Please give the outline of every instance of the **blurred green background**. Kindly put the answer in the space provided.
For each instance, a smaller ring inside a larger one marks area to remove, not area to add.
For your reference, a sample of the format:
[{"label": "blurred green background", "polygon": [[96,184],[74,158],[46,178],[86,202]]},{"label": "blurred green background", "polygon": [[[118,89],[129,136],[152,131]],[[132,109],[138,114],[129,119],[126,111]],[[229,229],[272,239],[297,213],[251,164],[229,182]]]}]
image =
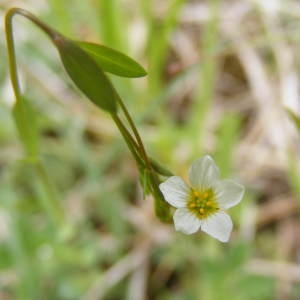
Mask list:
[{"label": "blurred green background", "polygon": [[[0,0],[1,35],[0,44],[0,300],[21,299],[60,299],[197,300],[300,299],[300,225],[299,210],[300,188],[300,151],[299,134],[286,112],[287,108],[296,114],[300,114],[299,85],[299,41],[300,5],[297,0],[276,1],[124,0]],[[148,70],[148,77],[136,79],[111,78],[136,122],[149,153],[175,173],[186,178],[189,165],[195,159],[207,153],[213,156],[221,170],[222,177],[230,177],[244,184],[247,192],[241,204],[229,211],[235,223],[229,244],[223,244],[202,233],[188,236],[175,232],[174,227],[160,223],[153,214],[153,198],[144,199],[135,163],[109,116],[100,111],[76,90],[63,69],[56,51],[44,34],[23,18],[17,16],[14,23],[18,63],[23,89],[32,111],[32,126],[37,126],[40,156],[52,185],[51,196],[58,201],[53,205],[29,159],[24,159],[24,153],[12,116],[14,97],[9,79],[3,20],[5,12],[12,6],[26,8],[56,29],[71,38],[97,42],[114,48],[134,58]]]}]

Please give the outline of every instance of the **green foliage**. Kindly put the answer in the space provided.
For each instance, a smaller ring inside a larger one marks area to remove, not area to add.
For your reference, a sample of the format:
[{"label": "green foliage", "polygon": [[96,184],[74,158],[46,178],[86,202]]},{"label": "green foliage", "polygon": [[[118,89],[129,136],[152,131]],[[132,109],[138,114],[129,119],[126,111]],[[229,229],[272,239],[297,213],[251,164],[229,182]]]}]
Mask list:
[{"label": "green foliage", "polygon": [[[280,250],[274,230],[281,223],[276,221],[271,229],[249,228],[243,203],[239,207],[230,244],[222,245],[201,233],[191,236],[186,236],[175,232],[173,225],[160,225],[154,220],[152,207],[143,201],[136,166],[110,119],[84,105],[81,97],[70,91],[60,75],[60,61],[45,50],[45,46],[26,23],[23,30],[30,33],[27,42],[19,41],[16,48],[29,100],[22,98],[12,110],[27,156],[41,156],[45,165],[45,170],[28,159],[21,163],[15,161],[23,158],[9,118],[11,108],[3,94],[1,98],[0,119],[2,126],[0,134],[0,298],[22,300],[85,299],[86,294],[100,278],[105,278],[109,269],[115,270],[120,262],[122,267],[127,254],[146,241],[152,243],[145,265],[124,276],[121,281],[105,291],[104,299],[131,299],[129,291],[146,276],[146,292],[149,299],[208,300],[266,300],[278,298],[275,280],[270,276],[262,277],[249,272],[246,265],[259,254],[271,263]],[[141,78],[137,84],[127,79],[112,77],[116,89],[128,103],[146,142],[147,150],[173,170],[175,174],[186,175],[188,163],[209,149],[221,168],[222,177],[231,177],[235,166],[235,152],[249,124],[244,115],[252,117],[249,107],[220,101],[215,78],[221,75],[225,54],[215,55],[221,38],[218,33],[217,6],[209,21],[199,27],[185,23],[180,29],[180,34],[185,33],[185,27],[195,29],[201,40],[201,60],[187,67],[185,60],[170,41],[180,21],[179,13],[194,1],[166,0],[163,4],[166,10],[162,12],[147,0],[136,1],[130,10],[123,6],[126,1],[116,0],[109,1],[49,0],[49,9],[42,10],[40,18],[74,39],[92,37],[116,49],[130,53],[126,46],[132,40],[127,29],[135,25],[132,20],[142,21],[145,31],[145,44],[140,48],[143,61],[149,68],[149,82]],[[116,112],[116,92],[103,71],[123,76],[142,76],[144,70],[128,57],[115,50],[103,46],[64,39],[62,50],[67,71],[80,90],[97,106],[109,112]],[[287,174],[292,192],[299,197],[299,172],[296,167],[296,158],[291,155]],[[157,212],[161,219],[172,222],[172,211],[156,189]],[[245,242],[239,226],[249,231],[256,230],[255,239]],[[151,160],[152,167],[163,176],[172,175],[155,161]],[[141,176],[141,182],[149,191],[153,188],[147,172]],[[291,297],[298,298],[299,285],[292,283]],[[196,82],[199,89],[194,98],[194,91],[187,90],[190,82]],[[173,63],[183,68],[175,75],[168,72]],[[0,93],[4,90],[7,79],[1,70]],[[263,184],[255,174],[250,174],[255,187]],[[254,192],[253,201],[255,208],[259,208],[259,199]],[[210,120],[210,111],[216,108],[216,120]],[[25,50],[28,44],[36,47],[38,51]],[[69,227],[65,226],[62,210],[67,217]],[[184,93],[183,106],[176,106]],[[264,251],[263,245],[270,245],[270,252]],[[217,103],[212,102],[215,92],[218,99]],[[236,86],[239,78],[233,77]],[[31,11],[39,11],[33,5]],[[243,107],[242,115],[237,107]],[[34,126],[36,117],[40,123]],[[298,127],[299,119],[293,120]],[[47,183],[49,177],[54,185]],[[120,275],[115,271],[109,274]]]},{"label": "green foliage", "polygon": [[118,95],[110,81],[102,70],[92,58],[74,42],[61,36],[59,36],[54,40],[55,44],[59,51],[61,59],[66,70],[69,75],[78,88],[96,105],[100,108],[111,113],[115,113],[117,110],[117,99]]},{"label": "green foliage", "polygon": [[147,74],[143,67],[139,65],[136,61],[125,55],[120,52],[108,47],[101,45],[93,43],[78,41],[74,42],[77,44],[87,52],[98,64],[104,71],[120,76],[125,77],[141,77]]}]

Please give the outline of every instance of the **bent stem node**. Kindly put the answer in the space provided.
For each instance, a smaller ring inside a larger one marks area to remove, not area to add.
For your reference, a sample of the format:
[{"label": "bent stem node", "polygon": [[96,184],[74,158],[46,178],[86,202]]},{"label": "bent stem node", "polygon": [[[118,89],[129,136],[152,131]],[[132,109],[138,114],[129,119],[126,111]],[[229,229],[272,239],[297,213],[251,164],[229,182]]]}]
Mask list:
[{"label": "bent stem node", "polygon": [[[13,33],[13,26],[12,21],[14,16],[17,14],[21,15],[31,21],[43,30],[46,34],[52,38],[59,34],[46,25],[33,15],[27,11],[19,8],[12,8],[7,13],[5,17],[5,28],[7,44],[9,65],[10,76],[13,89],[16,99],[15,107],[20,103],[20,114],[13,114],[14,119],[17,129],[19,132],[20,137],[27,136],[28,132],[24,132],[29,128],[32,130],[26,110],[26,103],[23,101],[17,69],[16,56]],[[40,160],[38,150],[32,151],[21,137],[26,155],[26,160],[32,164],[35,174],[41,181],[45,195],[46,202],[45,211],[52,223],[59,227],[65,224],[65,217],[59,200],[58,200],[56,191],[48,176],[44,166]],[[21,124],[22,126],[17,126]]]}]

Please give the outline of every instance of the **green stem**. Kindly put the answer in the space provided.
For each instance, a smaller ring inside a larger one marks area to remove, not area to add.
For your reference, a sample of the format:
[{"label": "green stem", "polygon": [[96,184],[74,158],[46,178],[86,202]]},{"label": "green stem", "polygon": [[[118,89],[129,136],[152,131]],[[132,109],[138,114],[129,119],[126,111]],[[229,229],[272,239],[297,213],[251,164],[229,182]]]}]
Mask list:
[{"label": "green stem", "polygon": [[16,98],[17,101],[20,101],[20,97],[21,93],[18,76],[17,71],[16,58],[15,53],[15,49],[13,35],[12,22],[12,18],[16,12],[15,13],[15,9],[10,9],[12,10],[9,10],[5,18],[5,27],[7,43],[8,53],[9,64],[10,76],[13,88]]},{"label": "green stem", "polygon": [[159,180],[156,172],[153,169],[151,164],[149,169],[148,165],[145,171],[145,161],[141,159],[140,155],[140,151],[141,151],[139,146],[130,134],[120,119],[117,114],[111,114],[112,117],[120,131],[125,140],[125,141],[136,160],[140,170],[148,172],[147,180],[150,180],[150,190],[154,198],[154,202],[155,212],[157,216],[161,221],[169,224],[172,220],[170,212],[170,207],[166,201],[165,201],[163,196],[159,188]]},{"label": "green stem", "polygon": [[[157,175],[153,169],[138,131],[128,111],[121,98],[118,97],[118,101],[125,116],[133,132],[135,140],[116,113],[111,115],[131,152],[135,159],[140,169],[147,169],[150,174],[151,186],[152,191],[156,199],[160,193],[158,185],[159,181]],[[21,92],[17,70],[12,24],[13,17],[17,14],[24,16],[35,24],[40,28],[53,40],[54,40],[60,36],[60,34],[46,25],[33,15],[25,10],[17,8],[13,8],[8,11],[5,19],[9,64],[11,80],[17,101],[22,101]],[[61,212],[53,187],[41,162],[37,159],[38,163],[34,165],[36,174],[39,176],[46,196],[46,209],[56,223],[60,221],[62,216]],[[38,157],[36,154],[33,158]]]},{"label": "green stem", "polygon": [[115,120],[114,118],[116,118],[117,119],[119,123],[122,128],[122,131],[123,129],[125,134],[126,132],[126,135],[138,153],[140,153],[140,149],[138,144],[134,138],[133,138],[131,134],[125,126],[121,120],[118,116],[119,115],[114,115],[116,116],[112,118]]},{"label": "green stem", "polygon": [[122,110],[123,110],[124,114],[127,119],[137,141],[139,147],[141,151],[147,167],[150,172],[152,169],[152,167],[148,157],[144,146],[142,140],[134,123],[128,111],[121,98],[119,97],[118,96],[118,101],[120,105]]},{"label": "green stem", "polygon": [[126,107],[120,98],[118,98],[119,103],[132,129],[138,144],[137,146],[136,143],[127,130],[123,124],[125,132],[126,130],[131,138],[132,144],[136,147],[138,146],[138,151],[140,151],[143,156],[147,169],[149,173],[148,177],[150,180],[150,186],[151,192],[154,198],[155,204],[155,212],[157,216],[162,222],[169,223],[172,221],[169,204],[165,200],[159,188],[159,179],[156,172],[154,171],[146,152],[140,136],[128,111]]},{"label": "green stem", "polygon": [[[14,47],[12,29],[12,19],[15,14],[19,14],[27,18],[33,22],[38,26],[52,39],[56,39],[60,34],[52,29],[29,12],[25,10],[18,8],[12,8],[7,13],[5,22],[6,22],[8,42],[9,48],[9,52],[14,53]],[[121,107],[132,129],[138,145],[141,151],[146,164],[150,171],[151,165],[147,155],[141,138],[136,127],[135,126],[133,121],[121,98],[118,98]],[[20,95],[20,88],[18,84],[16,69],[16,62],[14,57],[10,57],[11,61],[10,63],[11,69],[11,75],[14,88],[16,95]]]},{"label": "green stem", "polygon": [[112,117],[117,126],[125,141],[129,149],[133,155],[139,167],[145,166],[144,165],[144,161],[141,159],[140,154],[140,150],[137,143],[136,142],[132,137],[120,119],[117,114],[111,114]]},{"label": "green stem", "polygon": [[[19,14],[29,19],[46,32],[52,38],[58,35],[56,32],[52,30],[33,15],[23,9],[13,8],[7,12],[5,19],[5,28],[7,43],[10,76],[13,88],[17,103],[22,103],[21,117],[14,115],[15,120],[20,136],[26,136],[26,128],[32,127],[29,123],[23,103],[19,79],[17,70],[16,55],[13,34],[13,27],[12,20],[15,14]],[[23,145],[26,151],[28,160],[33,162],[34,172],[41,181],[41,185],[43,188],[44,193],[46,197],[46,201],[45,210],[52,222],[58,226],[61,225],[64,218],[63,211],[60,205],[52,184],[41,161],[39,160],[38,153],[31,153],[31,157],[28,156],[27,146],[23,142]],[[18,123],[23,123],[23,126],[18,126]]]},{"label": "green stem", "polygon": [[135,136],[140,142],[139,146],[136,142],[132,137],[117,115],[112,115],[113,118],[124,138],[128,146],[135,157],[139,166],[140,164],[144,165],[144,163],[141,159],[140,156],[136,154],[136,151],[143,151],[142,154],[147,168],[150,175],[149,176],[151,184],[151,191],[155,199],[161,198],[161,193],[158,186],[159,185],[159,181],[158,177],[151,164],[143,146],[143,144],[136,128],[132,119],[131,118],[129,113],[121,99],[119,97],[119,102],[129,123],[130,123],[132,129],[135,134]]},{"label": "green stem", "polygon": [[12,22],[12,18],[17,14],[21,15],[34,23],[48,35],[51,39],[55,39],[58,35],[59,37],[61,35],[53,29],[51,28],[40,20],[35,16],[29,12],[23,9],[19,8],[12,8],[7,12],[5,20],[6,27],[11,26]]}]

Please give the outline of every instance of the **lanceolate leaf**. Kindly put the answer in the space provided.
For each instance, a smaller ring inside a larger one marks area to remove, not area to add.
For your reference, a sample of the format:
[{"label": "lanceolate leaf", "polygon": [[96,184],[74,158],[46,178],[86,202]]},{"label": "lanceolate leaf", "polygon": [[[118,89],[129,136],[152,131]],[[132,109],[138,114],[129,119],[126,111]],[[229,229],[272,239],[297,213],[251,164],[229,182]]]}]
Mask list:
[{"label": "lanceolate leaf", "polygon": [[78,45],[88,53],[99,65],[104,71],[120,76],[125,77],[141,77],[147,74],[143,67],[135,61],[129,57],[116,50],[98,44],[86,42],[76,41],[77,46]]},{"label": "lanceolate leaf", "polygon": [[92,102],[102,109],[111,113],[115,113],[117,110],[117,98],[118,96],[110,81],[101,68],[90,55],[74,42],[58,34],[53,40],[59,51],[64,67],[71,78],[76,85]]}]

